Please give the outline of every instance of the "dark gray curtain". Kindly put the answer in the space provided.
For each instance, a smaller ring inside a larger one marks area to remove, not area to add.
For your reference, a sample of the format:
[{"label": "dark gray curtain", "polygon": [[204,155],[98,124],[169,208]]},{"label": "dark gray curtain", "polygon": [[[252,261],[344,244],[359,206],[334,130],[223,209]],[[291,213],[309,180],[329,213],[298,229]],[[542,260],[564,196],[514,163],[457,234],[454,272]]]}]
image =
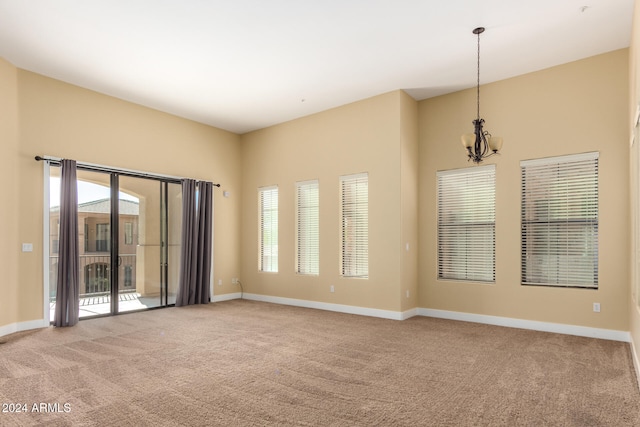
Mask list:
[{"label": "dark gray curtain", "polygon": [[76,162],[72,160],[61,160],[61,188],[59,238],[59,251],[56,300],[54,326],[73,326],[78,322],[79,314],[79,264],[77,198]]},{"label": "dark gray curtain", "polygon": [[208,303],[210,299],[210,290],[212,247],[212,182],[199,182],[198,214],[198,229],[197,274],[196,280],[195,299],[195,303]]},{"label": "dark gray curtain", "polygon": [[212,244],[211,238],[212,230],[212,190],[213,184],[209,182],[198,182],[185,178],[182,183],[183,210],[182,229],[181,262],[178,291],[176,299],[176,306],[208,303],[210,298],[210,283]]}]

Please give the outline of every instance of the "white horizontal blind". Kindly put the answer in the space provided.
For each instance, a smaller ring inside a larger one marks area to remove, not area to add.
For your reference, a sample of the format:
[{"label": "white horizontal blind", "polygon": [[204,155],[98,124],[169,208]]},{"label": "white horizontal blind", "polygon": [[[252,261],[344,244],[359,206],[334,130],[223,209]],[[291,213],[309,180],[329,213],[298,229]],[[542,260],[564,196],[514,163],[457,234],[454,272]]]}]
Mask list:
[{"label": "white horizontal blind", "polygon": [[259,189],[259,270],[266,272],[278,272],[278,186],[264,187]]},{"label": "white horizontal blind", "polygon": [[495,282],[495,165],[437,172],[437,191],[438,279],[463,280],[489,282]]},{"label": "white horizontal blind", "polygon": [[296,251],[296,269],[297,273],[302,274],[319,275],[319,184],[317,180],[296,183],[296,195],[297,203],[296,218],[297,222]]},{"label": "white horizontal blind", "polygon": [[593,288],[598,288],[598,153],[584,153],[586,154],[540,159],[521,162],[522,191],[521,204],[522,275],[522,284]]},{"label": "white horizontal blind", "polygon": [[341,248],[342,252],[341,263],[341,274],[346,277],[368,278],[368,173],[359,174],[340,177],[341,193]]}]

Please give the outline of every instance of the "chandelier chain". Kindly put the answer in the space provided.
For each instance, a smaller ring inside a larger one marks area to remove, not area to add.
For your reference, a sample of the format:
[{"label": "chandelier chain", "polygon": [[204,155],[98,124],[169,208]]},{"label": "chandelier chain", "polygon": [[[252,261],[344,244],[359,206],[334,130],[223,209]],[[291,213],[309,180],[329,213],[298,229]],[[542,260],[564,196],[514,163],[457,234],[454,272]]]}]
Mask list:
[{"label": "chandelier chain", "polygon": [[478,32],[477,35],[477,119],[480,120],[480,32]]}]

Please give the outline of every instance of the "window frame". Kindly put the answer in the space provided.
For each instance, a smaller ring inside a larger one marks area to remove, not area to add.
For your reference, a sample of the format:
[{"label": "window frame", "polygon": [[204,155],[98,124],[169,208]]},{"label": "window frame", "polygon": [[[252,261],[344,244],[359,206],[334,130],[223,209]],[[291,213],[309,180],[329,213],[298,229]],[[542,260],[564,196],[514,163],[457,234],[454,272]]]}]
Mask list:
[{"label": "window frame", "polygon": [[[268,273],[278,273],[278,266],[278,202],[279,194],[277,185],[272,185],[258,188],[258,271]],[[267,233],[265,227],[267,225],[270,243],[265,247],[265,241]],[[266,212],[271,212],[270,218],[266,218]],[[264,253],[269,251],[270,255]],[[266,259],[267,255],[269,258],[268,262]],[[267,207],[266,202],[269,202]]]},{"label": "window frame", "polygon": [[300,181],[295,184],[296,203],[295,216],[296,226],[295,245],[295,270],[297,274],[316,276],[320,274],[320,251],[319,244],[320,240],[319,207],[319,180],[314,180]]},{"label": "window frame", "polygon": [[[339,180],[340,184],[340,277],[369,279],[369,223],[368,219],[369,207],[369,177],[368,172],[340,176]],[[355,199],[352,203],[346,203],[345,186],[353,187]],[[356,218],[353,222],[347,220]]]},{"label": "window frame", "polygon": [[[436,270],[437,280],[493,284],[496,280],[496,258],[495,254],[496,230],[496,222],[495,218],[496,206],[495,194],[496,190],[496,164],[466,168],[436,171],[436,205],[437,263]],[[485,250],[490,243],[490,251]]]},{"label": "window frame", "polygon": [[598,289],[599,273],[599,152],[585,153],[521,161],[521,286],[542,286],[556,288]]}]

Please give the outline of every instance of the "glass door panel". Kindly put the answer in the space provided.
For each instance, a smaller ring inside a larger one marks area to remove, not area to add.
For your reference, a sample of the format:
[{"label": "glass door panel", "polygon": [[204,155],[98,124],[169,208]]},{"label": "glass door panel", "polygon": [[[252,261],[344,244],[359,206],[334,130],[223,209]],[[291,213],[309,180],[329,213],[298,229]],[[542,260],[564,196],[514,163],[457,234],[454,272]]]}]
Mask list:
[{"label": "glass door panel", "polygon": [[119,281],[118,287],[119,301],[119,312],[130,311],[163,306],[162,298],[163,290],[160,261],[161,257],[161,182],[149,179],[125,176],[119,176],[120,193],[119,204]]},{"label": "glass door panel", "polygon": [[77,170],[78,190],[78,225],[79,247],[79,276],[80,318],[109,314],[111,310],[110,303],[111,281],[111,213],[110,175],[105,173],[81,170]]},{"label": "glass door panel", "polygon": [[167,183],[166,211],[167,215],[166,227],[167,243],[167,267],[166,272],[168,292],[167,304],[175,304],[179,279],[179,272],[181,248],[182,218],[182,188],[180,184],[172,183]]}]

